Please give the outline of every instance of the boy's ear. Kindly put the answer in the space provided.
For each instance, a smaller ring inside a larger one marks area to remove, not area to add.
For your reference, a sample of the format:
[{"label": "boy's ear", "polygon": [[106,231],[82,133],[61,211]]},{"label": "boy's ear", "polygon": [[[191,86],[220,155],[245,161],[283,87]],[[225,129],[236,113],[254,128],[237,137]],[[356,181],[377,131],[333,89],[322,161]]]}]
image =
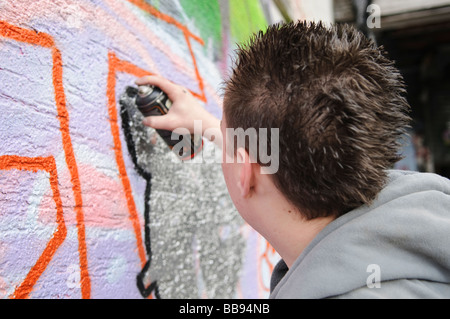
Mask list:
[{"label": "boy's ear", "polygon": [[255,178],[253,170],[253,166],[250,160],[250,157],[247,151],[243,148],[238,148],[236,153],[238,169],[239,170],[238,188],[242,197],[246,198],[250,197],[254,185],[254,178]]}]

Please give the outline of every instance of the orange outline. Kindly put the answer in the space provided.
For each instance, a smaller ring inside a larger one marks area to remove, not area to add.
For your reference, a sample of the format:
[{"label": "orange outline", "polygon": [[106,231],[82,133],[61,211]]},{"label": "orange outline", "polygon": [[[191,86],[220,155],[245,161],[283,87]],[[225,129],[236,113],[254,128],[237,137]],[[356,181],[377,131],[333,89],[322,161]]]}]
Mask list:
[{"label": "orange outline", "polygon": [[69,129],[69,115],[66,106],[66,100],[63,85],[63,74],[62,57],[60,52],[51,36],[45,33],[29,30],[12,25],[4,21],[0,21],[0,36],[12,39],[18,41],[51,49],[53,66],[52,71],[52,76],[57,113],[60,124],[60,131],[62,135],[62,143],[69,172],[71,177],[72,189],[74,194],[76,218],[77,222],[79,247],[80,268],[81,280],[80,278],[82,298],[90,298],[91,286],[88,270],[86,241],[85,238],[85,228],[83,206],[80,183],[77,165],[71,140]]},{"label": "orange outline", "polygon": [[110,120],[111,132],[113,138],[115,155],[119,173],[125,193],[126,200],[129,212],[129,217],[134,229],[137,242],[138,254],[141,261],[141,266],[144,267],[146,263],[146,254],[142,239],[141,228],[136,207],[132,193],[131,184],[128,177],[125,165],[120,137],[120,131],[118,123],[118,114],[116,106],[116,72],[124,72],[139,77],[152,74],[128,62],[118,59],[114,53],[110,52],[108,55],[108,69],[107,88],[108,112]]},{"label": "orange outline", "polygon": [[10,297],[21,299],[27,298],[35,284],[47,267],[57,250],[64,241],[66,237],[67,233],[63,215],[63,208],[58,186],[58,179],[56,165],[54,158],[52,156],[46,157],[36,157],[32,158],[28,157],[23,157],[12,155],[0,156],[0,170],[10,170],[14,169],[31,171],[36,173],[38,171],[47,171],[50,175],[50,183],[57,212],[56,219],[58,226],[56,231],[48,242],[45,248],[35,264],[31,269],[20,286],[16,287],[14,294]]},{"label": "orange outline", "polygon": [[198,69],[196,59],[191,45],[190,38],[194,39],[198,42],[203,46],[204,42],[201,38],[193,34],[188,28],[172,17],[161,12],[151,5],[143,0],[127,0],[131,3],[150,14],[157,18],[175,26],[183,32],[193,63],[195,72],[197,79],[199,88],[201,93],[196,93],[191,91],[192,94],[203,102],[207,102],[206,96],[204,90],[204,85],[203,80]]}]

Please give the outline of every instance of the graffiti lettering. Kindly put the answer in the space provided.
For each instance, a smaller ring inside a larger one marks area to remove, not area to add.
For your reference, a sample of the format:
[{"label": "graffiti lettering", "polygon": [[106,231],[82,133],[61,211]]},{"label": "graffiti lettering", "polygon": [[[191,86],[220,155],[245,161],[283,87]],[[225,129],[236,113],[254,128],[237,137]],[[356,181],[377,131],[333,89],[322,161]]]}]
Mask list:
[{"label": "graffiti lettering", "polygon": [[[78,172],[69,130],[69,123],[62,77],[62,59],[60,51],[55,45],[51,36],[42,32],[37,33],[33,31],[17,27],[6,22],[0,20],[0,36],[12,39],[16,41],[40,46],[51,49],[53,61],[53,83],[55,94],[56,107],[60,124],[60,129],[67,165],[70,172],[73,192],[76,203],[75,208],[77,215],[79,249],[81,270],[82,290],[83,297],[89,298],[90,294],[90,282],[87,264],[87,260],[85,236],[83,206],[81,192],[81,187],[79,179]],[[26,297],[31,291],[32,285],[20,286],[27,288],[19,289],[19,293],[15,293],[15,297]],[[33,272],[30,282],[35,282],[38,272]],[[44,264],[48,264],[48,257],[44,257]],[[48,256],[52,256],[54,251]]]},{"label": "graffiti lettering", "polygon": [[[106,0],[98,2],[65,0],[64,5],[48,1],[4,2],[0,14],[0,104],[8,115],[2,115],[0,129],[0,178],[6,182],[0,185],[0,224],[3,230],[0,254],[0,290],[2,295],[11,298],[53,297],[114,298],[254,297],[268,294],[265,285],[275,255],[263,239],[257,236],[240,218],[228,196],[219,165],[213,159],[213,144],[205,145],[202,164],[188,166],[173,160],[172,154],[130,110],[121,105],[118,97],[135,78],[150,74],[159,74],[187,87],[193,95],[216,115],[221,114],[221,99],[216,90],[226,69],[228,55],[232,49],[230,35],[240,28],[229,28],[230,12],[239,12],[240,2],[230,3],[228,9],[219,1],[206,8],[199,2],[179,3],[175,1],[159,2],[158,8],[144,0]],[[13,206],[25,205],[26,222],[33,226],[18,230],[8,224]],[[210,20],[193,19],[202,16],[197,7],[216,16],[212,28],[207,27]],[[25,240],[41,240],[35,248],[23,249]],[[11,51],[27,63],[26,70],[15,61]],[[15,174],[28,174],[25,179],[14,184]],[[260,20],[247,23],[261,26],[261,10],[254,15]],[[249,0],[258,9],[259,0]],[[257,271],[246,271],[251,263]],[[15,106],[30,113],[16,112]],[[25,255],[31,262],[21,264]],[[257,246],[267,247],[262,254]]]}]

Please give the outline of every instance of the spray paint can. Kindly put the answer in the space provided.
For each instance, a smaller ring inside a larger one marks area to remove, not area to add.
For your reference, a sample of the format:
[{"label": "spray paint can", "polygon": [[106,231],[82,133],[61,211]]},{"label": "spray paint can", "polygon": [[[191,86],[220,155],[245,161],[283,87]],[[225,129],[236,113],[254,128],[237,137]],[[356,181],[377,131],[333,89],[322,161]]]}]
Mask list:
[{"label": "spray paint can", "polygon": [[[136,105],[144,117],[149,116],[158,116],[167,114],[172,104],[172,102],[164,92],[156,86],[148,85],[142,85],[138,87],[138,92],[136,98]],[[202,149],[203,143],[201,135],[192,134],[184,135],[180,135],[170,131],[157,129],[158,134],[162,137],[170,149],[174,150],[177,155],[183,160],[191,159]]]}]

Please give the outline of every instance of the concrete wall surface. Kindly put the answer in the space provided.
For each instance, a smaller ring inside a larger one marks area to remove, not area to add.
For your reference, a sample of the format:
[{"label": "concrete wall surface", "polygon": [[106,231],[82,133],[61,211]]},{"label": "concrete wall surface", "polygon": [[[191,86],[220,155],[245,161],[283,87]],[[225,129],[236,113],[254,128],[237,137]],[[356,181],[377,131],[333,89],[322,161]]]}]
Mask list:
[{"label": "concrete wall surface", "polygon": [[0,298],[267,298],[271,270],[279,257],[268,243],[246,224],[236,211],[228,195],[214,146],[205,142],[200,164],[180,162],[153,130],[142,126],[140,114],[120,102],[127,86],[133,85],[136,78],[148,74],[158,74],[188,88],[208,110],[221,117],[221,84],[228,71],[235,41],[245,41],[249,34],[268,25],[259,0],[167,0],[161,1],[121,0],[1,0],[0,6]]}]

